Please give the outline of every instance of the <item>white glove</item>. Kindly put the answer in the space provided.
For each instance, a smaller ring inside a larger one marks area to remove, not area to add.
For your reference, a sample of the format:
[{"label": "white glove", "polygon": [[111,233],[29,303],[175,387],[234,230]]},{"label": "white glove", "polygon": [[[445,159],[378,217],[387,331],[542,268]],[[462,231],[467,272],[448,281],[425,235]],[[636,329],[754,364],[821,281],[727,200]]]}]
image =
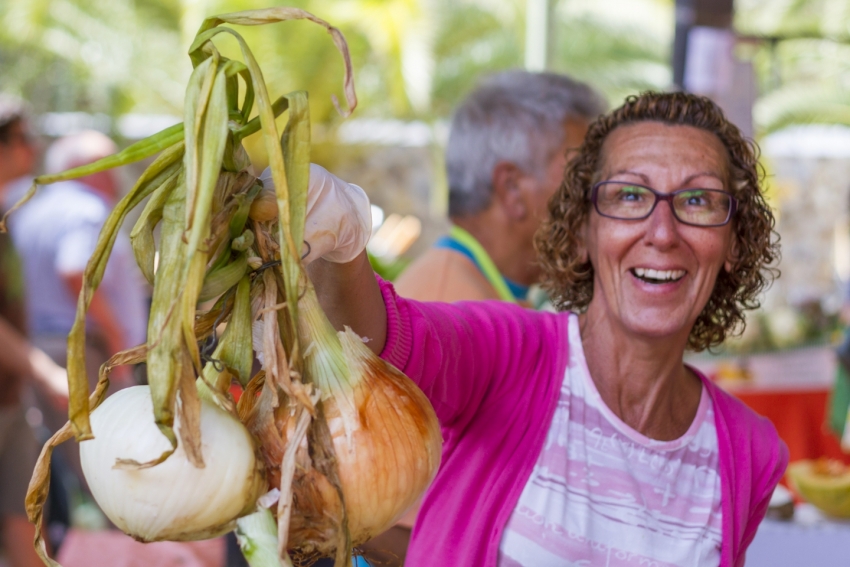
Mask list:
[{"label": "white glove", "polygon": [[[356,185],[345,182],[318,165],[310,164],[310,172],[304,240],[308,245],[303,252],[309,252],[303,260],[305,265],[320,257],[336,263],[350,262],[364,250],[371,234],[371,209],[369,200],[363,189]],[[259,177],[265,188],[275,189],[269,167]]]}]

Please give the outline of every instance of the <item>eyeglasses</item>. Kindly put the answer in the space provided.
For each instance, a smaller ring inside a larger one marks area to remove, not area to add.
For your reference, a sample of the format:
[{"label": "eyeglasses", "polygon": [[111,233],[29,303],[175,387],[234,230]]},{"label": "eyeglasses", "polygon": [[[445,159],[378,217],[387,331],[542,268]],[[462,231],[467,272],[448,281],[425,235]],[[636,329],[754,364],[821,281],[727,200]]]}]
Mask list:
[{"label": "eyeglasses", "polygon": [[590,199],[600,216],[622,220],[641,220],[650,216],[659,201],[668,201],[675,219],[684,224],[705,227],[723,226],[730,221],[737,208],[737,201],[729,192],[712,189],[688,188],[677,190],[670,193],[661,193],[649,187],[633,183],[618,181],[603,181],[593,185]]}]

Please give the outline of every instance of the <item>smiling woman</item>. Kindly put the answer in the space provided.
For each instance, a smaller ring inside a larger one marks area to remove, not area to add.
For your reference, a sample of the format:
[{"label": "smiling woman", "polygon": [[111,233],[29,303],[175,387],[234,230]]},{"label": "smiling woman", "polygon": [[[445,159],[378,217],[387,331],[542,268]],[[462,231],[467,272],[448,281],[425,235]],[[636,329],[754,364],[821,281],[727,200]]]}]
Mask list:
[{"label": "smiling woman", "polygon": [[[566,564],[622,566],[647,563],[666,567],[737,567],[743,565],[745,553],[787,463],[787,451],[772,426],[682,362],[685,351],[709,348],[743,327],[743,311],[757,305],[757,295],[773,277],[771,266],[779,255],[772,215],[761,194],[755,149],[710,100],[682,93],[644,93],[593,123],[576,157],[567,165],[564,182],[549,204],[549,219],[536,236],[545,282],[562,313],[537,313],[501,302],[421,303],[398,297],[390,285],[373,277],[364,253],[346,264],[319,259],[309,267],[323,306],[336,326],[348,325],[370,340],[368,346],[402,370],[424,390],[442,424],[445,441],[442,467],[423,502],[406,560],[407,565],[445,564],[496,567],[554,567]],[[316,214],[310,230],[344,233],[357,226],[356,216],[341,209],[331,218]],[[320,192],[323,181],[311,179],[311,192]]]}]

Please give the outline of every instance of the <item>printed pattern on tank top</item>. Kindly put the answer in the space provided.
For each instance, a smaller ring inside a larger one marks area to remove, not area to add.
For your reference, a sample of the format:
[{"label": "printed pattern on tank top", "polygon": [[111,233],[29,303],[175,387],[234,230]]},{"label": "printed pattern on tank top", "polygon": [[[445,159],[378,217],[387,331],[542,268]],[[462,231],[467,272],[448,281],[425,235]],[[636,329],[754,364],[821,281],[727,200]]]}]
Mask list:
[{"label": "printed pattern on tank top", "polygon": [[569,323],[570,358],[556,410],[545,443],[531,475],[506,526],[499,549],[498,567],[718,567],[720,558],[721,528],[721,493],[718,463],[718,446],[711,399],[704,387],[694,422],[681,438],[671,441],[653,441],[627,426],[604,404],[589,375],[581,344],[577,316],[571,315]]}]

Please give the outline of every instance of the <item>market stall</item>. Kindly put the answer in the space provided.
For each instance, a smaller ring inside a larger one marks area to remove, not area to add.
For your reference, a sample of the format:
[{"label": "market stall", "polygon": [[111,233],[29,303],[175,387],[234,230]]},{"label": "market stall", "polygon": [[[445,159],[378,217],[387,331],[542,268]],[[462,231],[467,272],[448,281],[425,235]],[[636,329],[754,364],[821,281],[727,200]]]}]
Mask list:
[{"label": "market stall", "polygon": [[832,348],[824,345],[748,355],[732,356],[715,356],[701,355],[688,361],[709,376],[717,379],[722,386],[758,413],[770,419],[789,448],[791,461],[829,457],[850,463],[850,456],[842,452],[837,439],[824,428],[826,405],[835,375],[837,362]]}]

